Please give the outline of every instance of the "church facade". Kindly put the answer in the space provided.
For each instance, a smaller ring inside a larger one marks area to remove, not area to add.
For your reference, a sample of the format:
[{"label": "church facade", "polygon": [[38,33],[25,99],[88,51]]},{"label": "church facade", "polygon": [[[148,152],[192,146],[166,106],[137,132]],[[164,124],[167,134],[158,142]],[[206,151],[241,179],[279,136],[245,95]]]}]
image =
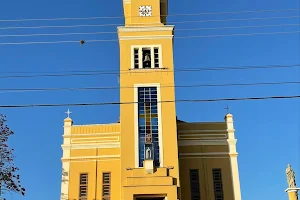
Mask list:
[{"label": "church facade", "polygon": [[118,31],[120,51],[120,110],[120,122],[108,124],[75,125],[70,117],[64,120],[62,171],[61,200],[187,200],[241,200],[236,144],[232,114],[227,114],[224,120],[217,122],[186,122],[177,119],[176,113],[174,82],[173,45],[174,26],[166,24],[166,16],[168,12],[168,0],[123,0],[125,22],[124,26],[118,27]]}]

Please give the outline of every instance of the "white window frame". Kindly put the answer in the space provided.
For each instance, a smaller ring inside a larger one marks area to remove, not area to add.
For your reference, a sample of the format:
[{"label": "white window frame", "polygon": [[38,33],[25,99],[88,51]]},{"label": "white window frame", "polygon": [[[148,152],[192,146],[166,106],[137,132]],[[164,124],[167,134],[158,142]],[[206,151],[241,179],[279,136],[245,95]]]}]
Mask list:
[{"label": "white window frame", "polygon": [[[131,69],[135,69],[134,66],[134,49],[138,49],[139,53],[139,68],[137,69],[146,69],[144,68],[143,68],[142,53],[143,55],[142,50],[144,48],[150,48],[151,50],[151,69],[158,69],[163,68],[162,63],[162,45],[132,45],[131,48]],[[154,52],[154,48],[158,48],[159,58],[159,68],[155,68]]]},{"label": "white window frame", "polygon": [[[157,102],[158,110],[158,126],[159,144],[159,149],[160,153],[159,157],[160,161],[160,167],[164,167],[164,159],[163,161],[164,155],[163,147],[162,128],[162,124],[161,105],[161,89],[160,83],[152,83],[148,84],[134,84],[134,97],[133,102],[138,102],[138,88],[141,87],[156,87],[157,89],[157,98],[158,104]],[[142,168],[144,167],[139,167],[139,138],[138,119],[138,104],[136,103],[134,105],[134,139],[135,153],[134,151],[135,159],[135,168]]]}]

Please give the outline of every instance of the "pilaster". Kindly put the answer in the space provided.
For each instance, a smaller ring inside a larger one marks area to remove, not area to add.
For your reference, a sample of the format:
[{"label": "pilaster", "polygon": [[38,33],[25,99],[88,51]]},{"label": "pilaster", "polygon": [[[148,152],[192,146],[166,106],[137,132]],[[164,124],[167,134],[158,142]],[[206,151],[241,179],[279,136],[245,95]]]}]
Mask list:
[{"label": "pilaster", "polygon": [[[62,175],[61,192],[61,196],[60,200],[68,200],[69,196],[68,194],[69,186],[69,177],[70,165],[70,161],[62,161]],[[71,141],[70,137],[64,137],[66,136],[70,136],[71,134],[71,127],[73,122],[71,118],[70,119],[69,117],[64,120],[64,124],[63,145],[70,145]],[[70,148],[66,149],[64,147],[63,152],[63,158],[70,158]]]},{"label": "pilaster", "polygon": [[236,150],[236,144],[237,140],[235,139],[235,135],[234,133],[235,131],[233,123],[233,118],[232,114],[227,114],[225,117],[225,121],[227,126],[228,142],[230,159],[231,169],[231,171],[233,186],[234,200],[241,200],[241,196],[240,185],[239,176],[238,165],[237,156],[238,154]]},{"label": "pilaster", "polygon": [[300,188],[289,188],[284,191],[288,193],[289,200],[298,200],[298,190],[300,190]]}]

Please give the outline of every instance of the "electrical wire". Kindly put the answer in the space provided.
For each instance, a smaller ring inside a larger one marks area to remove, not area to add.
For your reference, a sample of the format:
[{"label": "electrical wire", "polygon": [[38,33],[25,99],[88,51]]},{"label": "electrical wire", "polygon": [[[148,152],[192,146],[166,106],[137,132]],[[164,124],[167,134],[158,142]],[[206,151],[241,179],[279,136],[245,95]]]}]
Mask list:
[{"label": "electrical wire", "polygon": [[[42,18],[22,19],[1,19],[0,22],[16,22],[35,21],[53,21],[72,20],[88,20],[105,19],[109,19],[124,18],[125,16],[123,15],[121,16],[106,16],[86,17],[76,17],[56,18]],[[156,16],[151,16],[153,17],[157,17],[161,16],[163,17],[168,16],[166,17],[173,16],[193,16],[210,15],[214,15],[231,14],[235,14],[252,13],[256,13],[275,12],[294,11],[299,11],[300,9],[283,9],[279,10],[260,10],[242,11],[222,12],[217,12],[199,13],[179,14],[162,15]],[[141,17],[139,16],[133,16],[129,17],[126,18],[132,18]]]},{"label": "electrical wire", "polygon": [[[294,96],[276,96],[256,97],[251,97],[231,98],[226,98],[206,99],[192,99],[174,100],[162,101],[158,101],[158,103],[163,103],[182,102],[188,102],[192,103],[201,102],[209,102],[230,101],[240,101],[255,100],[259,100],[280,99],[299,99],[300,95],[296,95]],[[53,107],[74,106],[94,106],[115,105],[127,105],[131,104],[142,103],[143,102],[97,102],[95,103],[75,103],[55,104],[33,104],[13,105],[0,105],[0,108],[20,108],[39,107]]]},{"label": "electrical wire", "polygon": [[[21,29],[35,29],[54,28],[70,28],[89,27],[99,27],[118,26],[124,26],[124,24],[82,24],[78,25],[66,25],[46,26],[18,26],[0,27],[0,30],[4,30]],[[281,19],[290,19],[295,18],[293,19],[300,18],[300,16],[287,16],[285,17],[275,17],[255,18],[244,18],[232,19],[214,20],[210,20],[190,21],[177,21],[167,23],[169,24],[178,24],[197,23],[218,22],[238,21],[260,20],[264,20]],[[136,24],[136,26],[141,25],[147,25],[147,23],[143,24]]]},{"label": "electrical wire", "polygon": [[144,69],[122,70],[92,70],[70,71],[64,71],[56,72],[56,74],[51,74],[51,72],[49,72],[45,74],[38,74],[38,72],[2,72],[2,74],[24,74],[33,73],[33,75],[8,75],[0,76],[0,79],[11,78],[27,78],[50,77],[56,77],[79,76],[85,76],[108,75],[118,75],[122,74],[141,73],[155,73],[184,72],[188,72],[211,71],[216,71],[239,70],[262,69],[267,69],[282,68],[286,69],[289,68],[300,67],[300,64],[292,64],[290,65],[267,65],[245,66],[239,66],[217,67],[206,67],[190,68],[186,68],[170,70],[166,68],[166,69]]},{"label": "electrical wire", "polygon": [[[16,34],[4,35],[0,35],[0,38],[7,37],[25,37],[44,36],[57,36],[76,35],[90,35],[109,34],[116,34],[118,33],[114,31],[112,32],[80,32],[62,33],[50,33],[32,34]],[[190,31],[209,30],[219,30],[226,29],[253,28],[273,27],[277,27],[294,26],[300,26],[299,24],[278,24],[272,25],[274,24],[268,24],[270,25],[251,26],[241,26],[223,27],[217,27],[209,28],[211,27],[199,28],[190,28],[180,29],[176,29],[176,31]]]},{"label": "electrical wire", "polygon": [[[85,91],[100,90],[113,90],[128,89],[132,89],[136,87],[128,86],[123,86],[121,87],[91,87],[71,88],[0,88],[0,93],[15,92],[35,92],[56,91],[77,91],[81,90]],[[300,81],[291,81],[287,82],[265,82],[245,83],[237,83],[217,84],[203,84],[183,85],[165,85],[159,86],[162,88],[189,88],[210,87],[220,87],[241,86],[249,86],[270,85],[279,85],[296,84],[300,84]]]},{"label": "electrical wire", "polygon": [[[234,34],[227,34],[211,35],[207,35],[183,36],[176,36],[173,38],[178,39],[183,39],[202,38],[206,38],[221,37],[240,36],[245,36],[264,35],[270,35],[287,34],[300,33],[300,31],[291,31],[289,32],[266,32],[256,33],[252,33],[238,34],[240,33]],[[21,42],[8,42],[0,43],[0,45],[23,45],[42,44],[54,44],[73,43],[79,43],[79,41],[75,40],[62,40],[60,41],[41,41]],[[102,40],[85,40],[84,39],[85,43],[90,42],[90,43],[103,42],[117,42],[120,40],[114,39],[106,39]]]}]

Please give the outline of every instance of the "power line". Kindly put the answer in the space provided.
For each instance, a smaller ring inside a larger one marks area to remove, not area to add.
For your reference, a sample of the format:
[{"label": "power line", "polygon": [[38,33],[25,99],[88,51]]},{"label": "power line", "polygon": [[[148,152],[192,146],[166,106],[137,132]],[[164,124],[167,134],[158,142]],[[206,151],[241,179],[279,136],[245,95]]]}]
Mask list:
[{"label": "power line", "polygon": [[[256,33],[252,33],[238,34],[240,33],[234,34],[227,34],[211,35],[207,35],[183,36],[177,36],[173,38],[177,39],[182,39],[201,38],[207,38],[220,37],[239,36],[245,36],[264,35],[270,35],[287,34],[300,33],[300,31],[291,31],[289,32],[266,32]],[[0,43],[0,45],[23,45],[42,44],[54,44],[73,43],[79,43],[79,41],[75,40],[62,40],[60,41],[42,41],[22,42],[12,42]],[[117,42],[120,40],[114,39],[105,39],[103,40],[85,40],[85,43],[90,42],[90,43],[103,42]]]},{"label": "power line", "polygon": [[[21,29],[35,29],[54,28],[70,28],[89,27],[99,27],[118,26],[124,26],[124,24],[81,24],[77,25],[66,25],[46,26],[18,26],[0,27],[0,30],[4,30]],[[263,20],[282,19],[290,19],[295,18],[293,19],[300,18],[300,16],[287,16],[285,17],[275,17],[255,18],[243,18],[233,19],[213,20],[207,20],[193,21],[195,20],[189,21],[178,21],[170,22],[167,24],[178,24],[197,23],[217,22],[240,21],[259,20]],[[146,24],[136,24],[136,26],[141,25],[148,25]]]},{"label": "power line", "polygon": [[[126,86],[122,87],[91,87],[71,88],[0,88],[0,93],[15,92],[34,92],[55,91],[77,91],[82,90],[86,91],[97,90],[114,90],[119,89],[117,90],[124,89],[132,89],[136,87],[129,86],[125,87]],[[266,82],[246,83],[238,83],[218,84],[203,84],[183,85],[165,85],[159,86],[162,88],[188,88],[209,87],[220,87],[241,86],[249,86],[270,85],[279,85],[296,84],[300,84],[300,81],[292,81],[288,82]]]},{"label": "power line", "polygon": [[184,72],[188,72],[211,71],[216,71],[239,70],[261,69],[265,69],[284,68],[286,69],[289,68],[300,67],[300,64],[293,64],[289,65],[267,65],[245,66],[239,66],[217,67],[206,67],[190,68],[186,68],[170,70],[166,68],[167,69],[147,69],[119,70],[92,70],[70,71],[61,71],[55,74],[51,74],[51,72],[44,74],[33,74],[38,72],[2,72],[2,74],[14,74],[16,73],[23,74],[34,73],[32,74],[34,75],[10,75],[0,76],[0,79],[11,78],[26,78],[49,77],[56,77],[79,76],[85,76],[108,75],[115,75],[135,73],[153,73]]},{"label": "power line", "polygon": [[[35,21],[53,21],[72,20],[88,20],[105,19],[109,19],[124,18],[124,15],[120,16],[106,16],[86,17],[76,17],[56,18],[41,18],[21,19],[1,19],[0,22],[16,22]],[[251,13],[255,13],[274,12],[295,11],[299,11],[300,9],[283,9],[281,10],[261,10],[243,11],[223,12],[218,12],[198,13],[180,14],[160,15],[159,16],[167,17],[172,16],[194,16],[209,15],[213,15],[232,14],[236,14]],[[130,17],[127,18],[134,18],[139,17],[141,16],[132,16]],[[151,16],[154,17],[159,17],[157,16]]]},{"label": "power line", "polygon": [[[280,99],[299,99],[300,95],[296,95],[298,96],[277,96],[257,97],[252,97],[232,98],[227,98],[207,99],[196,99],[176,100],[162,101],[158,101],[158,103],[163,103],[182,102],[189,102],[193,103],[200,102],[209,102],[230,101],[238,101],[255,100],[259,100]],[[125,105],[139,103],[137,102],[98,102],[94,103],[77,103],[57,104],[37,104],[9,105],[0,105],[0,108],[20,108],[39,107],[52,107],[73,106],[94,106],[115,105]]]},{"label": "power line", "polygon": [[[50,33],[32,34],[16,34],[4,35],[0,35],[0,38],[5,37],[25,37],[44,36],[57,36],[76,35],[89,35],[108,34],[116,34],[118,33],[114,31],[112,32],[80,32],[62,33]],[[215,30],[230,29],[249,28],[254,28],[273,27],[294,26],[300,26],[299,24],[278,24],[272,25],[274,24],[270,24],[268,25],[250,26],[240,26],[222,27],[216,27],[210,28],[212,27],[196,28],[190,28],[180,29],[176,29],[176,31],[190,31],[209,30]]]}]

